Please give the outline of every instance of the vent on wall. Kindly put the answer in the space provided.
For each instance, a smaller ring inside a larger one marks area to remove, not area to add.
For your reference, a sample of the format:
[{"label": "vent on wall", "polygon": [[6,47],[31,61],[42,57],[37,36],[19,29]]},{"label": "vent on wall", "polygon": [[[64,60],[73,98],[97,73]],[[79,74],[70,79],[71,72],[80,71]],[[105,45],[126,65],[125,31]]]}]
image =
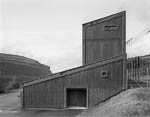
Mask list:
[{"label": "vent on wall", "polygon": [[114,31],[119,29],[117,24],[114,24],[110,25],[104,25],[104,27],[103,25],[104,31]]},{"label": "vent on wall", "polygon": [[106,71],[101,71],[101,78],[109,78],[109,74],[108,70],[104,70]]}]

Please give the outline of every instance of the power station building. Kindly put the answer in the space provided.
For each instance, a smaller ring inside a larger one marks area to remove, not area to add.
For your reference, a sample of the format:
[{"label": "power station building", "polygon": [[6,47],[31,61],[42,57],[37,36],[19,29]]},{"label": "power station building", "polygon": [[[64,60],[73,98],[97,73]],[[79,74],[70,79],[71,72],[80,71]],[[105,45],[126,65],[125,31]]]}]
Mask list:
[{"label": "power station building", "polygon": [[126,33],[125,12],[121,12],[116,14],[100,19],[84,24],[83,25],[83,66],[47,76],[47,77],[27,82],[23,84],[22,105],[23,109],[64,109],[78,107],[82,107],[87,108],[92,107],[102,102],[124,90],[127,88],[126,71],[126,60],[125,35]]}]

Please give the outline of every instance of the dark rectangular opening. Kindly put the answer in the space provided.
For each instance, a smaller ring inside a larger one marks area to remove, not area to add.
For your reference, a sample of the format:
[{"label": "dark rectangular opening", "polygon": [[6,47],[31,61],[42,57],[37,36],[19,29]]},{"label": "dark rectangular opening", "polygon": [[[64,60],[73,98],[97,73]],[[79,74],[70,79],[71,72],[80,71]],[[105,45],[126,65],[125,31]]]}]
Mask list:
[{"label": "dark rectangular opening", "polygon": [[107,70],[103,71],[101,71],[101,77],[104,78],[108,78],[108,74],[109,75]]},{"label": "dark rectangular opening", "polygon": [[87,92],[86,88],[67,88],[66,92],[66,96],[67,100],[66,98],[67,105],[66,103],[67,108],[70,107],[87,107]]}]

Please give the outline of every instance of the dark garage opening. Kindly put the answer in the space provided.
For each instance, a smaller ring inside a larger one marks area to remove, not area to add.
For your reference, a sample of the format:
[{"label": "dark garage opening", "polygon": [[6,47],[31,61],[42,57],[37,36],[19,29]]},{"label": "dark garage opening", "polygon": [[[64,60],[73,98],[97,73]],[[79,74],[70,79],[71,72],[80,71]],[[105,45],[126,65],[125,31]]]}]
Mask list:
[{"label": "dark garage opening", "polygon": [[67,104],[66,104],[68,108],[71,107],[87,107],[87,92],[86,88],[70,88],[72,89],[67,89],[67,90],[66,94],[67,92],[66,96],[67,94],[66,98],[67,96],[67,102],[66,100]]}]

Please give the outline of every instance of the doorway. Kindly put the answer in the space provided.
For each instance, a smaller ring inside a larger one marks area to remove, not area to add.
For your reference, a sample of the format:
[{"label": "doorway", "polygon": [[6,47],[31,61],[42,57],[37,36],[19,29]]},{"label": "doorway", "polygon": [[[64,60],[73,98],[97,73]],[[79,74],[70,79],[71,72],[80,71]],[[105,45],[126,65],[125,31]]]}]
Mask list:
[{"label": "doorway", "polygon": [[67,108],[72,107],[87,107],[87,92],[86,88],[67,88],[66,91],[66,95],[67,101],[66,99],[67,105],[66,103]]}]

